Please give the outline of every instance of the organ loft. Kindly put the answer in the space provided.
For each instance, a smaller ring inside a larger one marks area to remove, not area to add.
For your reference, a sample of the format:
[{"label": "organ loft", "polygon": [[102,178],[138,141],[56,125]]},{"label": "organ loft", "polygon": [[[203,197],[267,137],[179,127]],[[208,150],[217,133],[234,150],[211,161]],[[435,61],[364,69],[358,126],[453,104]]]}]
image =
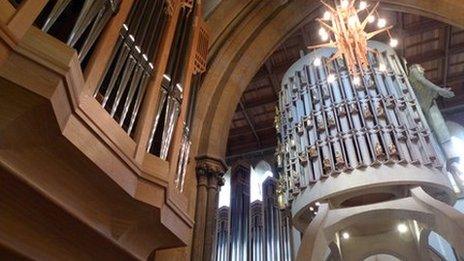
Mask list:
[{"label": "organ loft", "polygon": [[464,260],[464,17],[464,1],[432,0],[261,0],[0,0],[0,260],[177,260],[210,261],[440,260],[455,261]]}]

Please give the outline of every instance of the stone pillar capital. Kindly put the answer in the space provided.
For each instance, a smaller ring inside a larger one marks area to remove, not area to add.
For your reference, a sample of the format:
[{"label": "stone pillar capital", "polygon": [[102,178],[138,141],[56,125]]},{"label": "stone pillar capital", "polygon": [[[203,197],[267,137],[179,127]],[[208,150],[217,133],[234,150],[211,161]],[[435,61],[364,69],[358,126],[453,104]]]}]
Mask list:
[{"label": "stone pillar capital", "polygon": [[216,179],[212,182],[218,184],[216,185],[222,186],[224,183],[223,176],[227,169],[227,166],[223,160],[211,157],[204,155],[205,156],[200,156],[196,158],[196,170],[198,181],[202,181],[204,179],[210,180],[211,178]]}]

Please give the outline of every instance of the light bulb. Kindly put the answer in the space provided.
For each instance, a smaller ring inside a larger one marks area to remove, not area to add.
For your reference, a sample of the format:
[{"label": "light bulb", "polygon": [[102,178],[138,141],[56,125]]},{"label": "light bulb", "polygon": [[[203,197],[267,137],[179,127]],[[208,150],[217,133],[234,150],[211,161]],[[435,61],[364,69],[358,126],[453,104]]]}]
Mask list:
[{"label": "light bulb", "polygon": [[332,83],[335,82],[336,78],[334,74],[329,74],[327,78],[328,83]]},{"label": "light bulb", "polygon": [[367,19],[369,23],[374,23],[376,19],[374,15],[369,15]]},{"label": "light bulb", "polygon": [[389,43],[392,48],[394,48],[398,46],[399,41],[397,39],[393,38],[391,38],[390,41],[390,43]]},{"label": "light bulb", "polygon": [[387,22],[384,18],[379,18],[378,21],[377,26],[380,28],[382,28],[386,26]]},{"label": "light bulb", "polygon": [[349,1],[347,0],[342,0],[341,3],[341,7],[343,8],[347,8],[349,5]]},{"label": "light bulb", "polygon": [[358,19],[358,17],[354,15],[348,18],[348,25],[351,27],[355,27]]},{"label": "light bulb", "polygon": [[319,207],[321,205],[319,204],[321,203],[317,202],[316,201],[315,206]]},{"label": "light bulb", "polygon": [[320,35],[321,40],[325,42],[326,41],[329,39],[329,36],[327,32],[325,33]]},{"label": "light bulb", "polygon": [[367,3],[364,1],[360,1],[359,6],[359,10],[363,10],[367,8]]},{"label": "light bulb", "polygon": [[321,27],[318,32],[320,36],[321,36],[325,34],[327,34],[327,32],[325,28]]},{"label": "light bulb", "polygon": [[323,20],[327,20],[326,21],[331,19],[331,13],[329,11],[325,11],[327,12],[324,12],[323,16]]},{"label": "light bulb", "polygon": [[386,65],[384,63],[380,63],[379,66],[378,70],[381,72],[385,72],[387,69]]},{"label": "light bulb", "polygon": [[350,236],[348,232],[343,232],[342,235],[343,239],[347,240],[348,238],[349,240]]},{"label": "light bulb", "polygon": [[406,224],[402,223],[401,223],[397,225],[397,229],[399,233],[403,233],[402,234],[407,232],[408,230],[408,228]]},{"label": "light bulb", "polygon": [[323,65],[322,64],[322,62],[320,58],[315,58],[313,62],[313,65],[318,67],[319,66]]},{"label": "light bulb", "polygon": [[355,76],[353,79],[353,84],[357,86],[359,86],[361,83],[361,78],[359,76]]},{"label": "light bulb", "polygon": [[314,211],[314,208],[312,207],[309,208],[310,211]]}]

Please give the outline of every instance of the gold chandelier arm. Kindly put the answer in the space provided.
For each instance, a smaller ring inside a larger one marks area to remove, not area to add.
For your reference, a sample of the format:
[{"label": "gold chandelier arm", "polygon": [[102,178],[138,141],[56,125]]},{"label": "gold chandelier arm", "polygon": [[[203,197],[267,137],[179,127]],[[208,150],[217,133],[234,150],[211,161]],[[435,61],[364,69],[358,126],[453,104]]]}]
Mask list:
[{"label": "gold chandelier arm", "polygon": [[371,32],[366,34],[366,39],[368,40],[377,35],[383,32],[390,30],[390,29],[394,27],[390,25],[391,26],[389,26],[385,28],[380,29],[376,31]]},{"label": "gold chandelier arm", "polygon": [[331,41],[332,42],[316,45],[306,47],[309,49],[314,49],[328,47],[336,47],[335,43]]},{"label": "gold chandelier arm", "polygon": [[329,30],[329,31],[334,33],[335,31],[335,29],[331,26],[329,25],[321,19],[319,18],[315,20],[317,21],[325,28]]}]

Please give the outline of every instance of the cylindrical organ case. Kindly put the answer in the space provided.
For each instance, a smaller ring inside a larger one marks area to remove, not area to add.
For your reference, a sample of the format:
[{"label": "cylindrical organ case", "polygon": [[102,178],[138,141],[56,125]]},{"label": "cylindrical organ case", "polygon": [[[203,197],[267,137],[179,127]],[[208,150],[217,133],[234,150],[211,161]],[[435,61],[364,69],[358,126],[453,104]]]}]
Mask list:
[{"label": "cylindrical organ case", "polygon": [[[368,186],[381,187],[396,185],[412,186],[424,184],[447,191],[449,187],[443,171],[443,162],[440,150],[426,122],[407,77],[403,64],[392,48],[379,42],[369,42],[370,51],[368,55],[369,63],[368,69],[356,76],[350,75],[342,59],[329,60],[336,49],[328,48],[318,49],[308,54],[292,65],[283,78],[276,115],[276,127],[278,134],[277,162],[280,173],[280,186],[288,203],[295,201],[294,212],[306,205],[321,200],[329,200],[333,196],[364,189]],[[300,197],[305,198],[297,202]]]}]

